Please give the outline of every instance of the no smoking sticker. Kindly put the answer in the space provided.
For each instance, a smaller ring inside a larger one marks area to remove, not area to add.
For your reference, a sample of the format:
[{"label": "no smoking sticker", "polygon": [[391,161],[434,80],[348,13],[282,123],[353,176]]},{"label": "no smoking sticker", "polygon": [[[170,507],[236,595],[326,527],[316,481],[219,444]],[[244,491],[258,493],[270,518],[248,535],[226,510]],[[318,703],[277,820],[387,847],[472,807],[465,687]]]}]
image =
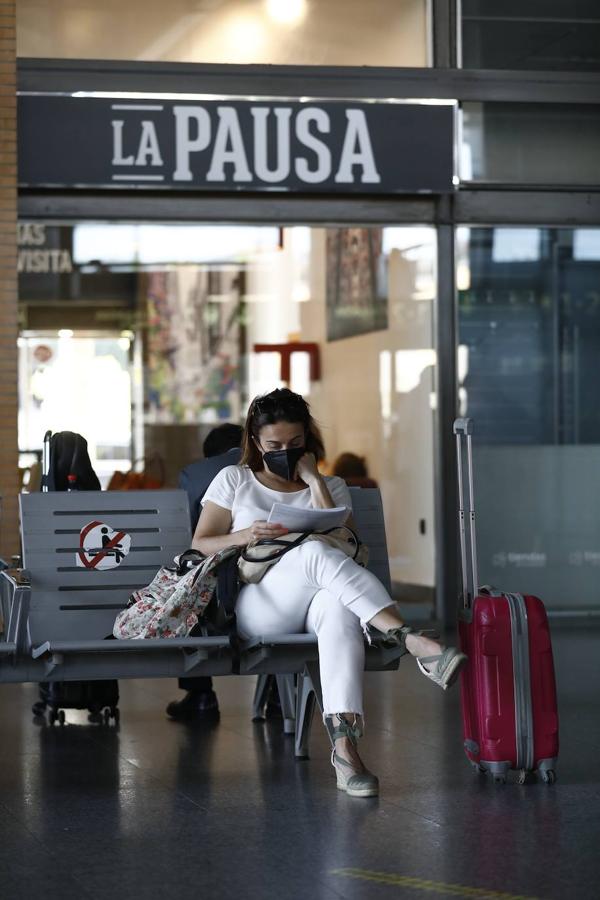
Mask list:
[{"label": "no smoking sticker", "polygon": [[79,549],[76,555],[76,562],[79,567],[101,570],[117,568],[131,549],[131,536],[123,531],[116,531],[106,524],[95,520],[85,525],[80,532]]}]

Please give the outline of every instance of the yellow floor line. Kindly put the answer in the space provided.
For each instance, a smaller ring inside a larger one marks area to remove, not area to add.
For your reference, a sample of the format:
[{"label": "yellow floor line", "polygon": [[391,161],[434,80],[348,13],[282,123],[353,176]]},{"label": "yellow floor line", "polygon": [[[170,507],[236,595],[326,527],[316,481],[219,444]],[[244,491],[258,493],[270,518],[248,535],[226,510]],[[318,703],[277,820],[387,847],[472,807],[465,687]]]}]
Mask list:
[{"label": "yellow floor line", "polygon": [[409,888],[439,894],[448,894],[465,897],[489,898],[489,900],[538,900],[534,897],[523,895],[517,895],[501,891],[490,890],[457,884],[449,884],[391,873],[377,872],[352,868],[332,870],[331,874]]}]

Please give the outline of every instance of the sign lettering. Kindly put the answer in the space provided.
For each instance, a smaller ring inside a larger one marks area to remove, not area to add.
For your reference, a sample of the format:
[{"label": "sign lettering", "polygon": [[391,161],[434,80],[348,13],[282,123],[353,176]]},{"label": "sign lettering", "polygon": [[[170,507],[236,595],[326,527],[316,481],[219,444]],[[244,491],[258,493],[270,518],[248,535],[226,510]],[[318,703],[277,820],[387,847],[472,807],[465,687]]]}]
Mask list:
[{"label": "sign lettering", "polygon": [[393,193],[402,192],[441,192],[453,190],[453,104],[317,102],[184,101],[114,101],[110,99],[33,95],[19,96],[19,181],[23,186],[151,186],[199,190],[266,190]]},{"label": "sign lettering", "polygon": [[47,237],[46,226],[42,224],[32,223],[19,223],[17,232],[18,242],[18,250],[17,267],[18,273],[57,274],[72,273],[73,267],[70,250],[58,248],[49,248],[45,247]]}]

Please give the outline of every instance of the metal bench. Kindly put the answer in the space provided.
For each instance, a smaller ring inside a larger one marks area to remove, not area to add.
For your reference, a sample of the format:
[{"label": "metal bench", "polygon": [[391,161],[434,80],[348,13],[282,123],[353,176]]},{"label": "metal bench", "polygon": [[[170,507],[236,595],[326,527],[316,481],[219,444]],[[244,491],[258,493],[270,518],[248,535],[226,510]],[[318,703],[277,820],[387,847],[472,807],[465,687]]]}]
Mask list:
[{"label": "metal bench", "polygon": [[[123,641],[105,640],[111,633],[116,614],[124,607],[131,592],[149,582],[159,566],[172,562],[173,556],[190,545],[188,498],[183,491],[141,491],[133,492],[29,493],[20,496],[21,524],[24,570],[0,573],[10,581],[14,590],[6,633],[6,647],[0,662],[0,682],[189,676],[231,673],[231,654],[227,637],[189,638],[174,640]],[[81,545],[81,533],[92,520],[131,536],[131,550],[117,568],[105,569],[81,565],[81,557],[91,560]]]},{"label": "metal bench", "polygon": [[[190,545],[188,501],[184,490],[157,491],[42,493],[20,495],[23,570],[0,570],[5,595],[10,594],[3,637],[0,641],[0,683],[221,675],[233,674],[234,661],[227,636],[117,641],[109,639],[117,612],[123,609],[132,591],[150,582],[157,569]],[[277,675],[286,732],[296,732],[296,755],[306,756],[310,724],[315,704],[322,708],[316,637],[307,633],[253,638],[240,646],[239,674],[259,675],[253,712],[258,716],[263,704],[266,674]],[[380,493],[374,489],[352,489],[354,512],[360,536],[371,548],[369,567],[389,589],[390,579]],[[88,547],[83,536],[91,522],[131,536],[131,549],[115,568],[105,569],[98,563],[114,555],[115,547]],[[367,648],[366,669],[386,669],[398,667],[398,652],[373,644]]]}]

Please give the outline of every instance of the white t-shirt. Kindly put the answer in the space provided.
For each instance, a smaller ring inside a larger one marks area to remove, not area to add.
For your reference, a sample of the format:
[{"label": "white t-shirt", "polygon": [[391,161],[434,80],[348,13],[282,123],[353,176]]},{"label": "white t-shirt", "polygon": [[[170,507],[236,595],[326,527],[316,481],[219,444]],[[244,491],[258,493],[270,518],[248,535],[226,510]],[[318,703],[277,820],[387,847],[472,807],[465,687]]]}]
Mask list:
[{"label": "white t-shirt", "polygon": [[[233,464],[222,469],[212,481],[202,499],[202,505],[209,501],[223,508],[230,510],[232,515],[232,533],[249,527],[257,520],[266,520],[274,502],[286,503],[299,508],[312,508],[310,488],[295,492],[280,492],[264,486],[259,482],[250,468]],[[352,509],[350,492],[345,482],[338,476],[325,476],[326,485],[336,506],[345,506]]]}]

